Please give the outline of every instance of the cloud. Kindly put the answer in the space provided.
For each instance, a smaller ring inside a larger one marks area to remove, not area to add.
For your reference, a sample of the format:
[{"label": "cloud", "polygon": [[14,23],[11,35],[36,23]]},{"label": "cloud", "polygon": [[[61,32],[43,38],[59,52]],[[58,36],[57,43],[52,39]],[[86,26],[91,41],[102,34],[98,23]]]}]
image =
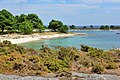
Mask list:
[{"label": "cloud", "polygon": [[113,2],[114,3],[120,3],[120,0],[76,0],[76,2],[80,2],[87,3],[95,3],[93,4],[98,3],[107,3],[105,2],[109,3]]},{"label": "cloud", "polygon": [[53,0],[35,0],[37,1],[48,2],[53,2]]},{"label": "cloud", "polygon": [[[0,9],[6,9],[16,15],[23,14],[34,13],[38,15],[43,20],[44,24],[48,24],[51,19],[57,19],[62,21],[66,24],[88,24],[95,23],[93,24],[108,23],[119,23],[119,21],[120,15],[119,17],[120,11],[120,7],[118,3],[117,5],[115,4],[120,2],[120,0],[4,0],[2,1],[0,0]],[[21,4],[22,1],[25,4]],[[109,4],[108,2],[113,2]],[[6,4],[4,3],[1,2],[6,2]],[[102,4],[99,4],[100,3]],[[105,19],[107,20],[104,20]]]},{"label": "cloud", "polygon": [[101,0],[101,2],[120,2],[120,0]]},{"label": "cloud", "polygon": [[52,3],[57,4],[63,3],[62,4],[68,3],[67,4],[69,3],[72,4],[77,3],[78,4],[82,3],[91,4],[106,3],[106,2],[109,3],[120,3],[120,0],[0,0],[0,1],[5,2],[13,2],[17,3],[22,2],[30,2],[28,1],[35,2],[39,2],[50,3],[48,4]]},{"label": "cloud", "polygon": [[13,13],[13,14],[17,15],[22,14],[35,13],[39,15],[39,17],[41,17],[44,22],[44,23],[48,24],[48,22],[52,19],[57,19],[62,21],[66,23],[67,24],[71,23],[71,24],[75,22],[71,20],[76,20],[78,17],[82,15],[82,11],[91,9],[92,10],[97,9],[100,7],[98,6],[94,6],[83,4],[75,4],[77,5],[71,4],[27,4],[27,3],[20,5],[22,4],[12,4],[12,7],[10,2],[10,4],[9,4],[0,4],[1,5],[0,8],[1,9],[5,8],[6,9]]},{"label": "cloud", "polygon": [[109,9],[114,10],[120,11],[120,6],[116,7],[112,7]]},{"label": "cloud", "polygon": [[45,2],[56,2],[61,3],[59,2],[64,3],[69,3],[67,2],[71,3],[75,3],[73,2],[80,3],[78,2],[89,3],[98,3],[111,2],[117,3],[120,2],[120,0],[33,0],[33,2],[39,1],[42,2],[40,1]]},{"label": "cloud", "polygon": [[10,2],[8,3],[13,2],[17,3],[22,2],[27,2],[29,0],[2,0],[2,2]]},{"label": "cloud", "polygon": [[66,3],[68,1],[66,0],[34,0],[31,2],[39,2],[52,3]]},{"label": "cloud", "polygon": [[75,3],[73,2],[78,3],[82,3],[80,2],[84,3],[88,3],[90,4],[94,3],[92,4],[99,3],[104,3],[109,2],[120,3],[120,0],[35,0],[37,1],[48,2],[52,2],[65,3]]}]

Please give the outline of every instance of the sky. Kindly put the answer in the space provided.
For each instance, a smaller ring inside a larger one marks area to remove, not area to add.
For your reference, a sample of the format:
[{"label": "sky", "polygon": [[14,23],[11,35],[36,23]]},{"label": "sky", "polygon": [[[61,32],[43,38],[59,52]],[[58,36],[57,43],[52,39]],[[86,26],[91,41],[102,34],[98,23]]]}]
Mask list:
[{"label": "sky", "polygon": [[48,25],[51,20],[53,19],[62,21],[64,24],[69,25],[120,25],[120,0],[0,0],[0,10],[5,9],[6,9],[15,15],[26,14],[34,13],[38,15],[41,20],[43,21],[44,25]]}]

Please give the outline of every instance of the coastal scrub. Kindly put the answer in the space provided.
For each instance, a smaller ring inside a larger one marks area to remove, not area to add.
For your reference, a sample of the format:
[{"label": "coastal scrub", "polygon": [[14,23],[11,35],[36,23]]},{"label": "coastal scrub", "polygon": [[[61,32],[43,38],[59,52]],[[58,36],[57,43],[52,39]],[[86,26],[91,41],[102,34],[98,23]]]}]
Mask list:
[{"label": "coastal scrub", "polygon": [[83,45],[81,45],[81,50],[78,49],[74,47],[66,47],[56,46],[55,49],[52,49],[47,46],[48,45],[43,45],[41,49],[40,50],[36,50],[28,48],[22,47],[24,46],[19,46],[15,44],[11,44],[11,42],[7,41],[2,41],[4,42],[0,43],[0,72],[3,74],[14,74],[24,76],[28,75],[41,76],[47,76],[47,74],[52,73],[57,75],[57,73],[68,72],[77,71],[75,72],[97,73],[101,74],[106,72],[106,70],[113,69],[120,69],[119,58],[120,60],[119,50],[115,50],[105,51],[98,49],[90,47]]}]

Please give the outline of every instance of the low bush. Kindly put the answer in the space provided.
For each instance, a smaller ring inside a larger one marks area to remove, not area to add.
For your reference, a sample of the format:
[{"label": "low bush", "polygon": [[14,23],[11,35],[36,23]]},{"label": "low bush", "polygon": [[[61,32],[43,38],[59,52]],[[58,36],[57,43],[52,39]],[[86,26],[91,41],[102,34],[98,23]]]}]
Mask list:
[{"label": "low bush", "polygon": [[100,74],[105,71],[103,70],[105,69],[103,65],[100,63],[94,63],[92,68],[92,72]]},{"label": "low bush", "polygon": [[120,67],[114,62],[108,62],[106,69],[116,69]]},{"label": "low bush", "polygon": [[50,58],[51,59],[46,60],[44,64],[46,66],[47,66],[48,69],[53,72],[60,71],[63,69],[69,67],[67,66],[69,65],[64,62],[58,59],[54,59]]},{"label": "low bush", "polygon": [[89,46],[81,45],[80,44],[81,48],[81,52],[82,51],[88,52],[90,48]]},{"label": "low bush", "polygon": [[[119,51],[105,51],[87,46],[82,45],[81,49],[82,51],[79,50],[74,47],[63,47],[59,46],[54,49],[50,49],[47,45],[43,45],[41,49],[39,50],[30,49],[19,46],[15,44],[11,44],[11,42],[7,41],[3,41],[3,43],[0,43],[0,72],[3,73],[4,73],[10,70],[11,74],[15,72],[16,74],[34,75],[38,74],[41,75],[51,72],[56,72],[71,71],[75,70],[73,71],[83,70],[79,68],[85,68],[89,71],[93,72],[94,73],[103,73],[105,68],[108,69],[114,69],[119,68],[119,64],[118,66],[117,64],[120,58],[119,53]],[[116,63],[115,60],[118,60]],[[92,67],[92,71],[91,69]]]}]

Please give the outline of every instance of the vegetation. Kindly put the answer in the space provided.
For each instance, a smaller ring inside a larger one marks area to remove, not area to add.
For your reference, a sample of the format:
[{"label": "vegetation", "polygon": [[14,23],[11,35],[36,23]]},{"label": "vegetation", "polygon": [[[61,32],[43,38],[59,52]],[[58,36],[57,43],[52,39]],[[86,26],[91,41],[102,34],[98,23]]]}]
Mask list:
[{"label": "vegetation", "polygon": [[67,33],[68,29],[67,25],[62,25],[64,24],[60,21],[56,20],[51,20],[53,21],[50,21],[48,28],[51,29],[56,32],[57,31],[64,33]]},{"label": "vegetation", "polygon": [[95,29],[100,30],[98,29],[103,30],[116,30],[120,29],[120,26],[118,25],[104,25],[98,26],[91,25],[87,26],[84,26],[80,28],[75,28],[78,29],[83,30],[81,29],[86,30],[97,30]]},{"label": "vegetation", "polygon": [[68,29],[67,25],[63,25],[63,27],[58,28],[58,31],[63,33],[67,33]]},{"label": "vegetation", "polygon": [[[80,50],[75,48],[76,47],[64,47],[58,46],[53,49],[50,48],[46,45],[42,45],[42,49],[38,50],[31,49],[16,45],[17,44],[11,44],[11,42],[7,41],[2,41],[4,42],[0,42],[0,73],[7,74],[29,75],[35,75],[46,76],[47,73],[65,72],[70,71],[76,71],[85,72],[85,70],[86,70],[93,73],[104,73],[106,69],[107,70],[112,69],[116,69],[120,68],[120,50],[112,50],[106,51],[99,49],[83,45],[79,45],[81,46],[81,49]],[[14,16],[9,12],[7,10],[3,9],[4,10],[0,11],[0,23],[1,33],[14,33],[29,34],[33,33],[34,28],[40,32],[45,29],[45,28],[40,18],[35,14],[29,14],[27,15],[23,14],[15,16]],[[68,29],[67,25],[65,25],[60,21],[56,20],[52,20],[49,24],[48,28],[51,29],[56,32],[57,31],[64,33],[67,33]],[[99,28],[103,30],[115,29],[119,29],[119,26],[107,26],[109,25],[103,26],[103,25]],[[75,26],[73,25],[70,26],[71,29],[75,29]],[[92,24],[91,26],[90,24],[90,28],[93,28]],[[86,25],[82,28],[86,29]]]},{"label": "vegetation", "polygon": [[103,24],[100,28],[100,29],[105,30],[109,30],[110,29],[115,30],[116,29],[120,29],[120,26],[115,26],[113,25],[109,26],[107,25],[103,26]]},{"label": "vegetation", "polygon": [[103,26],[103,25],[99,28],[102,30],[109,30],[110,29],[108,25]]},{"label": "vegetation", "polygon": [[11,13],[4,9],[1,11],[0,12],[0,27],[3,33],[4,29],[7,29],[5,28],[10,29],[11,29],[12,24],[13,26],[14,21],[14,17]]},{"label": "vegetation", "polygon": [[86,26],[83,26],[84,29],[86,29]]},{"label": "vegetation", "polygon": [[93,65],[92,73],[93,72],[94,72],[99,74],[103,72],[104,71],[104,67],[101,63],[97,63]]},{"label": "vegetation", "polygon": [[114,29],[112,30],[116,29],[120,29],[120,26],[116,26],[112,25],[111,24],[110,29]]},{"label": "vegetation", "polygon": [[[29,34],[33,33],[33,30],[37,30],[35,31],[40,32],[45,29],[45,25],[44,27],[42,20],[35,14],[29,14],[27,15],[23,14],[15,16],[11,13],[8,11],[4,9],[0,11],[0,26],[2,35],[4,33],[13,33],[11,32],[16,33]],[[64,24],[60,21],[56,20],[52,20],[49,24],[48,28],[53,29],[53,31],[57,31],[65,33],[67,33],[68,27],[66,25],[62,25]]]},{"label": "vegetation", "polygon": [[75,25],[72,25],[68,28],[72,29],[76,29]]},{"label": "vegetation", "polygon": [[[105,51],[98,49],[82,45],[81,46],[81,50],[79,50],[74,47],[67,47],[67,48],[59,46],[55,47],[55,49],[51,49],[46,45],[42,45],[42,48],[39,50],[30,49],[22,47],[23,46],[18,46],[15,44],[11,44],[11,42],[7,41],[3,41],[3,43],[0,43],[0,73],[5,74],[11,74],[24,75],[22,76],[29,75],[35,75],[46,76],[48,72],[49,73],[63,72],[72,71],[78,71],[83,72],[83,71],[86,67],[86,70],[91,72],[98,73],[105,73],[103,72],[107,69],[115,69],[120,68],[119,60],[120,58],[120,52],[119,50],[115,50]],[[92,69],[89,69],[90,68]]]},{"label": "vegetation", "polygon": [[90,28],[93,28],[93,25],[90,25]]},{"label": "vegetation", "polygon": [[37,18],[39,17],[35,14],[27,14],[29,15],[21,14],[20,16],[16,15],[18,16],[13,16],[12,13],[8,12],[7,10],[3,9],[4,10],[0,11],[0,27],[2,31],[3,34],[5,29],[6,30],[9,32],[14,32],[12,31],[17,32],[24,34],[30,34],[34,31],[32,30],[35,29],[43,30],[44,28],[43,24],[40,18]]}]

